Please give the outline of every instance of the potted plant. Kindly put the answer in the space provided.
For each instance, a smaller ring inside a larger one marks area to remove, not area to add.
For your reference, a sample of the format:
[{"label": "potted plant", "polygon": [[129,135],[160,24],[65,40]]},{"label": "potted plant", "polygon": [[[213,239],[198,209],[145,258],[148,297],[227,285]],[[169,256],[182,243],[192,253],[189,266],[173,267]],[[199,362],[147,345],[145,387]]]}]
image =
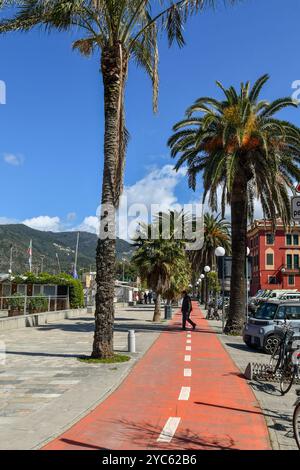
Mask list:
[{"label": "potted plant", "polygon": [[28,298],[29,308],[29,312],[30,314],[34,313],[38,313],[47,311],[48,305],[48,300],[45,296],[41,295],[40,296],[32,297]]},{"label": "potted plant", "polygon": [[10,317],[17,316],[23,314],[24,314],[25,296],[21,294],[17,293],[14,293],[8,300],[8,316]]}]

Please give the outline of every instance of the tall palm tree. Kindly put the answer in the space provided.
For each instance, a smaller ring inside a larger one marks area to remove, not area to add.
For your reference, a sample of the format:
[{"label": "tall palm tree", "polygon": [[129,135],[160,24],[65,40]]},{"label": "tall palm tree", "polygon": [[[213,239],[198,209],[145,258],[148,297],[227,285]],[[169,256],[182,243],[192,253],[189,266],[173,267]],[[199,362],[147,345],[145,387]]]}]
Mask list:
[{"label": "tall palm tree", "polygon": [[207,198],[212,209],[217,210],[218,201],[217,190],[221,188],[221,199],[222,215],[224,215],[226,203],[231,205],[232,249],[232,272],[229,316],[226,326],[226,333],[240,333],[245,316],[245,269],[247,241],[247,217],[253,218],[255,200],[260,200],[265,217],[271,219],[275,228],[276,218],[280,217],[285,225],[289,224],[291,216],[289,190],[293,190],[293,181],[299,181],[300,171],[297,165],[300,161],[300,129],[288,122],[274,118],[275,113],[287,107],[298,107],[291,98],[281,98],[271,103],[259,100],[260,92],[270,76],[264,75],[257,80],[251,89],[249,82],[241,84],[239,92],[232,86],[226,90],[221,83],[217,82],[218,87],[224,92],[224,99],[220,101],[209,97],[199,98],[187,111],[187,118],[173,126],[175,133],[169,141],[173,157],[179,157],[176,165],[177,169],[186,163],[188,167],[189,186],[195,189],[197,174],[202,173],[204,189],[203,200]]},{"label": "tall palm tree", "polygon": [[190,254],[192,265],[195,271],[200,272],[206,264],[213,268],[216,264],[215,259],[215,249],[219,246],[223,246],[229,256],[231,251],[230,228],[230,223],[219,214],[215,215],[207,212],[204,215],[204,229],[203,244],[200,250],[191,251]]},{"label": "tall palm tree", "polygon": [[[104,113],[105,119],[104,150],[104,162],[102,186],[100,232],[96,256],[97,284],[95,326],[95,331],[92,356],[105,358],[113,355],[114,290],[115,242],[115,215],[123,185],[123,176],[128,135],[125,126],[124,96],[128,73],[128,66],[131,59],[145,70],[150,77],[153,85],[153,107],[157,109],[158,83],[158,57],[157,36],[160,31],[166,31],[170,45],[176,40],[179,46],[184,46],[183,27],[188,17],[216,4],[218,0],[46,0],[14,0],[6,3],[13,6],[10,17],[0,21],[0,33],[11,31],[27,31],[37,26],[42,26],[46,30],[71,31],[79,35],[72,47],[87,57],[95,53],[101,54],[101,67],[104,89]],[[227,0],[231,4],[238,0]]]},{"label": "tall palm tree", "polygon": [[[203,244],[200,250],[190,251],[190,258],[193,269],[197,274],[201,272],[206,264],[211,267],[214,268],[216,264],[215,249],[219,246],[223,246],[228,256],[231,252],[230,227],[230,223],[219,214],[217,216],[207,212],[204,215],[204,229]],[[206,279],[205,286],[203,281],[201,284],[201,300],[205,299],[205,303],[207,303],[208,295],[208,283]],[[204,294],[204,288],[205,290],[205,297]]]}]

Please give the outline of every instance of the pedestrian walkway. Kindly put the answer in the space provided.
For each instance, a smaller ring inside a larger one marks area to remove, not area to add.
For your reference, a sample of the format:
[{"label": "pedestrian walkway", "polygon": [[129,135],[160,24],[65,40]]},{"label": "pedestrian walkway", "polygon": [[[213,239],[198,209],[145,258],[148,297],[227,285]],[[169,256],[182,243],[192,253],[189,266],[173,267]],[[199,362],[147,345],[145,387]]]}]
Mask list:
[{"label": "pedestrian walkway", "polygon": [[134,368],[127,378],[116,391],[93,411],[58,438],[47,445],[44,449],[91,449],[130,449],[172,449],[261,449],[271,449],[265,420],[253,393],[217,337],[204,318],[198,306],[194,303],[193,319],[199,324],[196,331],[182,331],[180,327],[180,313],[177,314],[168,330],[163,332],[143,358]]},{"label": "pedestrian walkway", "polygon": [[0,362],[0,449],[12,450],[40,448],[44,444],[70,427],[107,397],[125,378],[133,366],[153,343],[163,329],[167,327],[166,323],[152,323],[153,309],[139,306],[116,310],[114,329],[114,346],[117,353],[127,352],[127,337],[129,329],[135,329],[136,335],[137,353],[130,354],[131,358],[129,362],[114,364],[90,364],[78,362],[78,356],[91,354],[94,329],[94,316],[84,315],[76,319],[56,321],[43,326],[6,331],[0,333],[0,348],[5,346],[6,353]]}]

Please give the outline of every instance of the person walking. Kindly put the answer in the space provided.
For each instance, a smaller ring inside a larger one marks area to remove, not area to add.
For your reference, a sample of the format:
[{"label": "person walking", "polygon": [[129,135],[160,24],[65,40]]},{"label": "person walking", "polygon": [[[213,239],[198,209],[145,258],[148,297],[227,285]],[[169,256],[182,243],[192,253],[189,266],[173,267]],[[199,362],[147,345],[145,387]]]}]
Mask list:
[{"label": "person walking", "polygon": [[148,295],[146,291],[144,294],[144,304],[147,304]]},{"label": "person walking", "polygon": [[148,296],[148,300],[150,305],[152,302],[152,291],[149,291]]},{"label": "person walking", "polygon": [[182,329],[186,331],[186,322],[187,322],[192,325],[194,331],[196,325],[190,318],[190,314],[192,310],[192,304],[191,299],[187,292],[188,291],[183,291],[183,297],[181,310],[182,312]]}]

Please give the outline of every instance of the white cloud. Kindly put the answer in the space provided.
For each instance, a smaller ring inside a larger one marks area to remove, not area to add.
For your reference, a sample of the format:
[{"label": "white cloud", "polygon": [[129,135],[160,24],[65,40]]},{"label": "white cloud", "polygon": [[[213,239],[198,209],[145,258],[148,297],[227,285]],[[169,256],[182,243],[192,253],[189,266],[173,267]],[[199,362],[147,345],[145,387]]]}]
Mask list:
[{"label": "white cloud", "polygon": [[24,157],[21,155],[14,154],[10,153],[5,153],[3,156],[3,160],[8,164],[14,166],[18,166],[22,165],[24,161]]},{"label": "white cloud", "polygon": [[97,234],[99,233],[99,218],[96,216],[87,216],[89,217],[85,217],[81,224],[72,230],[76,230],[89,232]]},{"label": "white cloud", "polygon": [[[145,222],[149,221],[148,217],[151,213],[151,205],[160,205],[159,210],[166,211],[172,208],[176,208],[178,201],[175,191],[176,187],[180,181],[186,174],[186,169],[181,169],[177,172],[175,172],[172,165],[166,165],[161,168],[153,167],[148,168],[148,174],[143,178],[130,186],[126,186],[120,201],[120,205],[118,213],[118,236],[124,239],[128,238],[127,229],[127,210],[135,205],[143,205],[147,215],[141,215],[138,219]],[[100,209],[98,208],[95,216],[89,216],[85,217],[81,224],[73,229],[95,233],[99,233],[99,213]]]},{"label": "white cloud", "polygon": [[22,223],[27,226],[34,229],[44,231],[50,231],[57,232],[61,230],[61,222],[59,217],[39,216],[38,217],[34,217],[30,219],[25,219]]}]

